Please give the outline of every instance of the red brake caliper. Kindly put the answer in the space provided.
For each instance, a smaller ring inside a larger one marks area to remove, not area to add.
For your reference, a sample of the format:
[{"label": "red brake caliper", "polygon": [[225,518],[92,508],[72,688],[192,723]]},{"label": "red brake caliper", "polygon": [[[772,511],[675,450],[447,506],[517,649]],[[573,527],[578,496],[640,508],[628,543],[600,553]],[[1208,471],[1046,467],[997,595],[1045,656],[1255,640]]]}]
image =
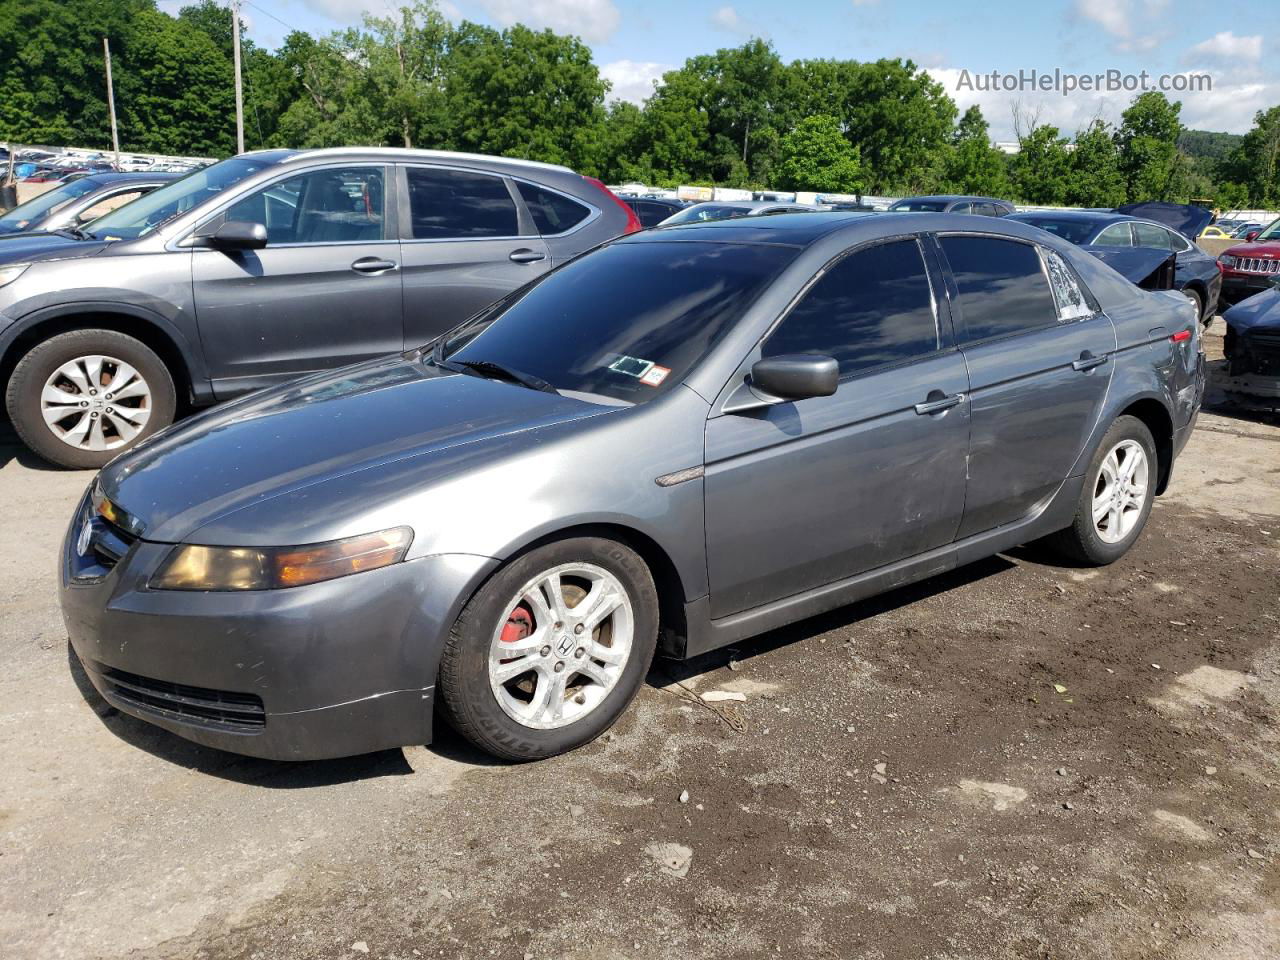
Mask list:
[{"label": "red brake caliper", "polygon": [[524,605],[519,605],[510,613],[501,635],[501,643],[516,643],[526,638],[533,632],[534,624],[531,612]]}]

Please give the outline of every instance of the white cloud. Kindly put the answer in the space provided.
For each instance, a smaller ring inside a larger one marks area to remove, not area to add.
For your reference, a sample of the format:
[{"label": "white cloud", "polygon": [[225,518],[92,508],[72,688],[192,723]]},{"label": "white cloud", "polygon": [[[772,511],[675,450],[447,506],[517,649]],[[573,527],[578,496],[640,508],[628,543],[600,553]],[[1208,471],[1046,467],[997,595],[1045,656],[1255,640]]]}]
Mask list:
[{"label": "white cloud", "polygon": [[1189,128],[1234,133],[1245,133],[1252,129],[1256,112],[1273,107],[1280,98],[1280,83],[1242,79],[1214,83],[1214,90],[1170,96],[1182,100],[1181,122]]},{"label": "white cloud", "polygon": [[1230,61],[1242,60],[1255,62],[1261,59],[1263,37],[1259,35],[1245,36],[1237,36],[1231,31],[1221,32],[1191,48],[1190,54],[1212,57]]},{"label": "white cloud", "polygon": [[479,5],[503,28],[519,22],[535,29],[549,28],[559,33],[576,35],[590,43],[603,43],[609,40],[620,24],[620,13],[612,0],[479,0]]},{"label": "white cloud", "polygon": [[660,80],[663,74],[676,68],[671,64],[623,59],[603,65],[600,69],[601,74],[611,83],[610,99],[615,99],[629,101],[638,105],[643,103],[654,91],[655,82]]},{"label": "white cloud", "polygon": [[1073,11],[1076,18],[1094,24],[1113,39],[1113,48],[1119,52],[1142,52],[1151,50],[1163,42],[1168,32],[1167,27],[1155,32],[1139,31],[1134,24],[1146,25],[1164,22],[1163,14],[1169,0],[1075,0]]},{"label": "white cloud", "polygon": [[742,32],[743,24],[741,17],[733,6],[726,5],[720,7],[712,14],[711,19],[712,24],[732,32]]}]

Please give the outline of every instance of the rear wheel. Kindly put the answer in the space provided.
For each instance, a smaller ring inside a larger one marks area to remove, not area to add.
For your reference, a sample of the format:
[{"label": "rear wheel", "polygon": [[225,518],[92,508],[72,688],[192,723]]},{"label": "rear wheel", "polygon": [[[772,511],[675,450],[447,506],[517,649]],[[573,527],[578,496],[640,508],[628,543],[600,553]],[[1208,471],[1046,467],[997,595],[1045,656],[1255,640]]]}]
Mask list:
[{"label": "rear wheel", "polygon": [[1154,441],[1147,426],[1135,416],[1117,417],[1091,461],[1072,526],[1049,538],[1049,544],[1071,560],[1088,565],[1099,566],[1111,563],[1123,556],[1137,540],[1150,514],[1158,475],[1158,462]]},{"label": "rear wheel", "polygon": [[1204,304],[1198,292],[1189,288],[1184,288],[1181,292],[1192,304],[1195,310],[1195,315],[1198,321],[1207,323],[1203,316],[1204,310]]},{"label": "rear wheel", "polygon": [[56,465],[76,469],[95,469],[174,420],[176,393],[171,375],[157,354],[137,339],[115,331],[90,329],[62,333],[33,347],[17,364],[9,380],[5,404],[18,435],[37,454]]},{"label": "rear wheel", "polygon": [[573,538],[539,547],[503,568],[472,597],[451,632],[442,660],[439,682],[442,708],[453,726],[469,740],[493,755],[509,760],[530,760],[553,756],[589,742],[611,726],[635,696],[650,666],[656,646],[658,611],[656,590],[648,568],[639,556],[622,544],[598,538]]}]

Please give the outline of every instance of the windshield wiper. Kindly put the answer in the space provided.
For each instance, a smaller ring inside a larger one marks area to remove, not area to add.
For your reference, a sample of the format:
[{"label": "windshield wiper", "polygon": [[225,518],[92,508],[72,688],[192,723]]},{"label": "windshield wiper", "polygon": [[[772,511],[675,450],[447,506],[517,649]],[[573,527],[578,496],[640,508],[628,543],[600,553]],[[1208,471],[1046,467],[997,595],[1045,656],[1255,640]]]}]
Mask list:
[{"label": "windshield wiper", "polygon": [[82,241],[95,239],[89,233],[78,226],[74,225],[62,228],[53,231],[57,234],[70,236],[74,239]]},{"label": "windshield wiper", "polygon": [[513,383],[543,392],[558,393],[555,387],[548,382],[534,375],[513,368],[498,362],[486,360],[453,360],[440,363],[445,366],[451,364],[481,373],[492,374]]}]

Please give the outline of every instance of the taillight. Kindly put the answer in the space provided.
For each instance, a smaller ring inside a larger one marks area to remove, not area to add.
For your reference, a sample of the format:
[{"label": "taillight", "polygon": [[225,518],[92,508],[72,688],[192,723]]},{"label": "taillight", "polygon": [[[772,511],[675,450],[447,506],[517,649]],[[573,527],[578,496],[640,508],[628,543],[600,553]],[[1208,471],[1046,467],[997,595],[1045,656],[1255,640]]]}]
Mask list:
[{"label": "taillight", "polygon": [[627,223],[623,233],[628,234],[640,231],[643,227],[634,210],[624,202],[601,181],[593,177],[583,176],[583,179],[604,193],[611,201],[615,203],[626,213]]},{"label": "taillight", "polygon": [[1170,338],[1172,342],[1177,343],[1183,342],[1192,338],[1192,331],[1188,329],[1174,333]]}]

